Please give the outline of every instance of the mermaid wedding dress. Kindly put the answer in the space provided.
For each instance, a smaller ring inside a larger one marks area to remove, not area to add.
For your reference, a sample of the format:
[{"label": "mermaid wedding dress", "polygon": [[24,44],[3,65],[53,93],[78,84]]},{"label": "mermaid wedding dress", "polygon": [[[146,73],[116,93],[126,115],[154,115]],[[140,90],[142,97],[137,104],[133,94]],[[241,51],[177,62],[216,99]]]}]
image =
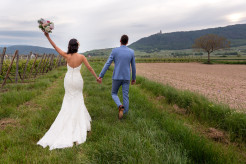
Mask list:
[{"label": "mermaid wedding dress", "polygon": [[65,76],[64,81],[65,94],[60,112],[53,123],[50,128],[43,137],[39,140],[37,144],[42,146],[44,148],[48,145],[50,150],[60,148],[72,147],[74,142],[80,144],[86,141],[87,133],[91,128],[90,121],[91,123],[91,118],[88,112],[84,103],[83,92],[82,94],[83,88],[83,80],[80,71],[81,65],[75,68],[73,68],[67,65],[67,72]]}]

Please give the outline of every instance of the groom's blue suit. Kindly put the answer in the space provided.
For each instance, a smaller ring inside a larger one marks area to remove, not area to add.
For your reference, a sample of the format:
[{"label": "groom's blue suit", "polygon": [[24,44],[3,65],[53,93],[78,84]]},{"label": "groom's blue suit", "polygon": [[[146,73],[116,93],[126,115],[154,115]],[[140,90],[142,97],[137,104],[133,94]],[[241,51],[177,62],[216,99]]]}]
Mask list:
[{"label": "groom's blue suit", "polygon": [[131,73],[130,65],[131,65],[132,71],[132,80],[136,80],[136,71],[135,60],[134,51],[126,46],[125,45],[121,45],[120,47],[113,49],[106,63],[99,76],[99,77],[103,78],[104,75],[113,61],[115,65],[112,80],[113,78],[112,87],[112,97],[118,107],[122,105],[117,94],[120,87],[122,84],[123,99],[123,103],[125,108],[124,113],[127,113],[129,109],[129,95],[128,97],[129,92],[129,88]]}]

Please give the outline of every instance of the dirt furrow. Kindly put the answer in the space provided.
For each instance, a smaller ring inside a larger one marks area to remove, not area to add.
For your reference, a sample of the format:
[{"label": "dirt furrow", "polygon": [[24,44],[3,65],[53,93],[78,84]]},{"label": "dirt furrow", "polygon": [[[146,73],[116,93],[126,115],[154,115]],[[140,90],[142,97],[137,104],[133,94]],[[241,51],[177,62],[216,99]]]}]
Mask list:
[{"label": "dirt furrow", "polygon": [[163,83],[164,84],[168,84],[176,88],[184,90],[188,90],[199,93],[206,96],[211,100],[217,102],[227,104],[232,108],[234,108],[239,111],[246,112],[246,65],[224,65],[220,64],[210,65],[195,63],[137,63],[137,74],[145,77],[151,80]]}]

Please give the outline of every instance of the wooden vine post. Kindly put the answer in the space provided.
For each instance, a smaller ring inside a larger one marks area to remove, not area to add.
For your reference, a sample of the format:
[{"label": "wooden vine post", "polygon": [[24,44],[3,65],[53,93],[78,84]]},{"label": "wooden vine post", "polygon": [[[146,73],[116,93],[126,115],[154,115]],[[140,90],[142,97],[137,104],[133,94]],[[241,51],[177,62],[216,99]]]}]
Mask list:
[{"label": "wooden vine post", "polygon": [[39,63],[37,69],[36,67],[36,71],[34,76],[35,78],[38,73],[41,66],[43,60],[45,56],[45,54],[43,54],[41,59]]},{"label": "wooden vine post", "polygon": [[64,57],[62,60],[62,65],[66,65],[67,63]]},{"label": "wooden vine post", "polygon": [[53,59],[53,54],[49,55],[51,56],[49,62],[47,66],[46,73],[51,70],[50,67],[51,67],[51,63]]},{"label": "wooden vine post", "polygon": [[42,72],[43,74],[45,70],[48,62],[49,62],[49,57],[50,59],[51,54],[49,54],[47,59],[45,63],[44,62],[44,66]]},{"label": "wooden vine post", "polygon": [[40,68],[39,73],[42,73],[42,71],[46,62],[47,58],[48,55],[46,53],[45,56]]},{"label": "wooden vine post", "polygon": [[51,60],[50,63],[49,70],[50,72],[53,68],[54,58],[54,54],[52,54]]},{"label": "wooden vine post", "polygon": [[30,52],[30,54],[28,56],[25,66],[22,79],[22,83],[24,81],[27,68],[30,58],[32,54],[32,52]]},{"label": "wooden vine post", "polygon": [[57,68],[59,63],[60,55],[58,55],[56,61],[55,69],[56,68]]},{"label": "wooden vine post", "polygon": [[16,57],[16,68],[15,79],[15,83],[18,83],[19,67],[19,54],[17,54]]},{"label": "wooden vine post", "polygon": [[54,65],[55,63],[54,64],[55,60],[55,55],[53,53],[53,59],[51,65],[51,70],[56,66]]},{"label": "wooden vine post", "polygon": [[2,84],[2,89],[4,85],[5,85],[6,81],[7,80],[11,69],[13,64],[14,60],[18,53],[18,50],[16,50],[11,62],[11,63],[6,74],[5,79],[4,77],[4,82]]},{"label": "wooden vine post", "polygon": [[34,67],[37,59],[38,58],[38,54],[36,54],[35,57],[31,70],[29,74],[29,79],[31,77],[33,70]]},{"label": "wooden vine post", "polygon": [[58,66],[61,66],[61,63],[62,57],[59,55],[60,56],[58,64]]},{"label": "wooden vine post", "polygon": [[1,56],[0,67],[0,74],[2,74],[2,70],[4,58],[6,51],[6,47],[4,47],[3,52]]}]

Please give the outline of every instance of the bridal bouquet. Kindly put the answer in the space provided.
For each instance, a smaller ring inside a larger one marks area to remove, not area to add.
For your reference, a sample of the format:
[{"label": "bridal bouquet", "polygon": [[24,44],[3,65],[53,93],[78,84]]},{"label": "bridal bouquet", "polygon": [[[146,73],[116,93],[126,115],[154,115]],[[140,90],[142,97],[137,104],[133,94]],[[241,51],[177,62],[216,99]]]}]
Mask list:
[{"label": "bridal bouquet", "polygon": [[39,20],[38,19],[39,27],[43,32],[49,33],[52,33],[52,31],[54,28],[54,23],[49,21],[42,18]]}]

